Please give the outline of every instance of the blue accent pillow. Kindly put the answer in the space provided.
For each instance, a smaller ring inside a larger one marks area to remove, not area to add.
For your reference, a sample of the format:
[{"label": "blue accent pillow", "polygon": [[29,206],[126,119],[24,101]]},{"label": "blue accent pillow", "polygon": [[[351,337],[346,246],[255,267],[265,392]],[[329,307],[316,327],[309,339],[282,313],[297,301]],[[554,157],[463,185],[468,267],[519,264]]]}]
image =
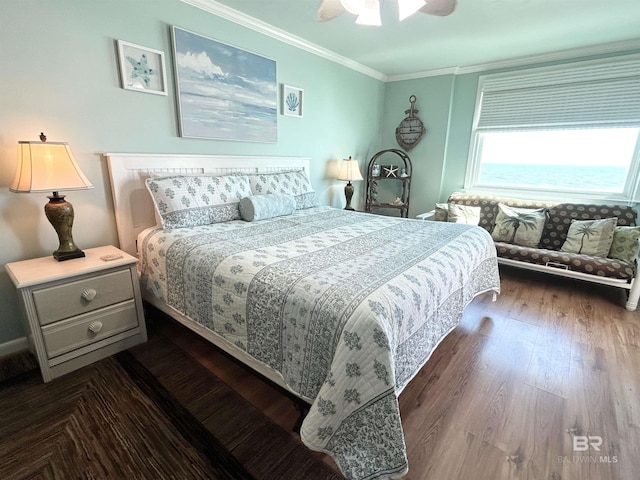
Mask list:
[{"label": "blue accent pillow", "polygon": [[296,200],[294,196],[283,194],[265,194],[263,195],[255,195],[242,198],[239,204],[240,214],[243,220],[251,222],[261,220],[292,214],[296,211]]}]

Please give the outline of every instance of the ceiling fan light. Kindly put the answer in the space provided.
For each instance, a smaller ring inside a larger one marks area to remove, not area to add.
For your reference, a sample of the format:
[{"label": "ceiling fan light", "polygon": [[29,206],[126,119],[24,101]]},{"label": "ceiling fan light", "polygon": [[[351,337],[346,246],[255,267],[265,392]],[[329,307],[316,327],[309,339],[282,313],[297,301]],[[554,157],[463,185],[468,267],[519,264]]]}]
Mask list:
[{"label": "ceiling fan light", "polygon": [[425,6],[426,3],[425,0],[398,0],[399,20],[402,21],[415,13],[420,9]]},{"label": "ceiling fan light", "polygon": [[356,15],[360,15],[364,9],[366,0],[340,0],[340,2],[344,8],[350,13]]},{"label": "ceiling fan light", "polygon": [[375,26],[381,26],[380,5],[379,0],[366,0],[364,9],[357,18],[356,21],[357,24]]}]

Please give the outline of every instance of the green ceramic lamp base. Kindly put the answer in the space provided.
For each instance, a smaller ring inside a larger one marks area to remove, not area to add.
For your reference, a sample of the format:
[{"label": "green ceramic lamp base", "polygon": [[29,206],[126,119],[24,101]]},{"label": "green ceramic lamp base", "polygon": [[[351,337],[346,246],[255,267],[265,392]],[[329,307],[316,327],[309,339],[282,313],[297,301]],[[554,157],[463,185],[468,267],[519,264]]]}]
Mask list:
[{"label": "green ceramic lamp base", "polygon": [[355,209],[351,206],[351,202],[354,192],[354,188],[351,182],[349,180],[347,184],[345,187],[344,192],[345,190],[346,205],[344,209],[354,211]]},{"label": "green ceramic lamp base", "polygon": [[53,257],[59,261],[63,261],[86,256],[75,244],[72,235],[72,229],[74,217],[73,205],[66,201],[64,195],[59,195],[58,192],[53,192],[53,195],[48,197],[50,200],[45,206],[45,214],[57,233],[60,245],[58,249],[53,253]]}]

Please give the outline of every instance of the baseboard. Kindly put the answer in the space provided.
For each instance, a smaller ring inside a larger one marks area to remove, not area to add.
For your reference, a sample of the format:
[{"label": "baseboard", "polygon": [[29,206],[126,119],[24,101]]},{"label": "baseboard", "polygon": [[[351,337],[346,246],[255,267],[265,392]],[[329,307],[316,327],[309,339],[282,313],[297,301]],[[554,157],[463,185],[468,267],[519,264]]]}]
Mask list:
[{"label": "baseboard", "polygon": [[0,343],[0,357],[15,354],[29,349],[27,337],[22,337],[4,343]]}]

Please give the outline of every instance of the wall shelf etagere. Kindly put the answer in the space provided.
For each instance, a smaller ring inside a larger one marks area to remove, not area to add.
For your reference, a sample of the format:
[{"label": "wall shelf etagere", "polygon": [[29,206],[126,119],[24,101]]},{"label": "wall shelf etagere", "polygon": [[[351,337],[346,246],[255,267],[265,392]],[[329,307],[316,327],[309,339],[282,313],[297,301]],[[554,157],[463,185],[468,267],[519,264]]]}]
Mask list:
[{"label": "wall shelf etagere", "polygon": [[[410,192],[412,173],[412,164],[408,155],[400,149],[386,149],[375,154],[369,161],[367,172],[367,178],[365,212],[372,212],[379,209],[392,209],[400,211],[400,216],[404,218],[408,218],[410,198]],[[396,201],[386,202],[380,202],[378,198],[380,182],[400,182],[400,193]],[[395,161],[389,160],[383,160],[382,157],[388,158],[392,153],[397,157]],[[384,166],[398,167],[395,171],[384,170]],[[374,167],[378,165],[378,170]]]}]

